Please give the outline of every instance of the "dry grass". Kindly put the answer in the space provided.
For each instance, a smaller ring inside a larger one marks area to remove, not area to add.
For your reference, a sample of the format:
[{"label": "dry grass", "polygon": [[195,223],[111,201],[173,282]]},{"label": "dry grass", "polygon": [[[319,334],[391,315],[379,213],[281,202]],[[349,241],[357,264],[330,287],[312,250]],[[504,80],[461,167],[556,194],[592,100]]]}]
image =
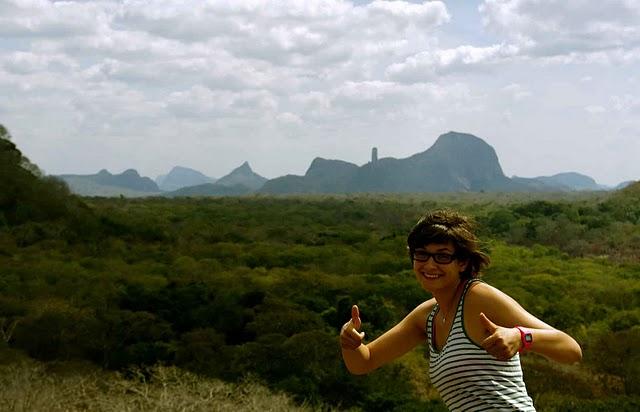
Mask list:
[{"label": "dry grass", "polygon": [[274,393],[255,382],[247,381],[240,384],[230,384],[218,380],[204,378],[174,367],[157,366],[144,371],[135,369],[128,378],[121,374],[68,364],[48,365],[32,362],[22,362],[0,366],[0,411],[7,411],[144,411],[313,411],[313,407],[296,405],[291,398],[284,394]]}]

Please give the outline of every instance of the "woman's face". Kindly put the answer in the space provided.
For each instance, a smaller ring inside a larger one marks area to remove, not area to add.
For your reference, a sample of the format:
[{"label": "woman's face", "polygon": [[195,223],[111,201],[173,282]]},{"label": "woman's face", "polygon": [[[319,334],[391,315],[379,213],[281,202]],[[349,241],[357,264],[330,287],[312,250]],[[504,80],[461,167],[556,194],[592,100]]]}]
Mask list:
[{"label": "woman's face", "polygon": [[413,267],[416,278],[424,290],[431,292],[457,286],[460,280],[460,273],[466,269],[467,262],[461,262],[455,258],[455,247],[451,241],[446,243],[432,243],[416,249],[414,253]]}]

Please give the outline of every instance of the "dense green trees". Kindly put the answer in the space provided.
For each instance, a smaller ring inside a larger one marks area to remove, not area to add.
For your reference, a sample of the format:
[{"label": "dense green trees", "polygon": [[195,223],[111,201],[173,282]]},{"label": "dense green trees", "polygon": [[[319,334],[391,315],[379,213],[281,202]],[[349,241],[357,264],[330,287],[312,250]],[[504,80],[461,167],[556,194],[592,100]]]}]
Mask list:
[{"label": "dense green trees", "polygon": [[265,197],[190,199],[77,199],[58,183],[40,177],[9,140],[3,137],[0,220],[0,359],[18,351],[43,361],[83,359],[112,370],[139,365],[174,364],[208,376],[237,380],[248,374],[298,398],[374,410],[444,410],[427,381],[424,348],[418,349],[397,363],[366,377],[349,376],[341,363],[336,336],[353,303],[359,303],[368,338],[381,334],[427,297],[414,282],[405,245],[406,233],[425,209],[448,206],[474,214],[493,263],[484,276],[550,324],[570,332],[582,343],[586,359],[580,367],[560,368],[534,356],[522,357],[529,389],[541,410],[633,409],[640,396],[640,360],[636,349],[640,343],[640,190],[637,184],[611,196],[585,195],[570,199],[524,195],[472,195]]},{"label": "dense green trees", "polygon": [[[279,198],[261,197],[202,199],[85,199],[98,228],[79,242],[65,238],[62,231],[50,230],[57,221],[40,222],[46,230],[36,242],[19,245],[18,234],[29,222],[4,228],[0,233],[6,248],[0,259],[0,310],[6,330],[14,322],[9,346],[41,360],[85,358],[110,369],[169,362],[205,375],[234,380],[249,374],[298,397],[374,410],[417,407],[440,408],[434,393],[424,389],[425,360],[419,353],[367,377],[351,377],[341,365],[336,337],[352,302],[360,304],[365,328],[371,338],[381,334],[427,296],[416,286],[406,253],[404,235],[423,210],[425,200],[410,198],[363,198]],[[605,233],[600,225],[582,225],[581,239],[590,246],[575,255],[566,250],[563,238],[550,236],[547,221],[578,225],[582,216],[600,216],[609,199],[491,203],[479,208],[477,199],[454,200],[443,204],[474,211],[494,262],[484,277],[516,298],[529,310],[577,337],[585,349],[585,363],[569,374],[541,360],[523,359],[531,392],[545,405],[586,402],[615,395],[618,403],[640,394],[636,378],[639,361],[632,352],[640,329],[640,266],[638,260],[601,257],[598,248],[625,237],[626,223],[610,214]],[[587,383],[596,375],[621,384],[610,386]],[[546,384],[551,378],[565,383],[561,392]],[[527,224],[537,231],[534,239],[526,236]],[[591,240],[596,234],[607,234],[597,243]]]}]

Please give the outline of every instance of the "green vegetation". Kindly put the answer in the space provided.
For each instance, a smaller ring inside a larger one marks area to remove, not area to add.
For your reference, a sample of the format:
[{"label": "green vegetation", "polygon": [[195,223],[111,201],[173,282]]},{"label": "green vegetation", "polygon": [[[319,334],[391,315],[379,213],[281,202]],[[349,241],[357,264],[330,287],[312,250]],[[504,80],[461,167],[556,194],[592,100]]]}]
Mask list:
[{"label": "green vegetation", "polygon": [[525,378],[538,410],[637,410],[640,400],[640,246],[640,187],[637,183],[613,195],[582,195],[564,198],[493,194],[456,195],[279,197],[106,199],[73,197],[59,183],[33,173],[12,143],[3,138],[0,216],[0,363],[9,363],[18,353],[40,362],[87,361],[108,371],[125,371],[165,364],[197,374],[203,380],[218,379],[237,383],[249,376],[276,391],[288,393],[296,402],[368,410],[445,410],[428,381],[425,348],[417,349],[398,362],[364,377],[349,376],[341,362],[337,334],[353,303],[359,303],[368,339],[380,334],[428,296],[415,284],[405,246],[406,233],[424,211],[437,207],[454,207],[475,216],[493,262],[484,278],[520,301],[524,307],[549,323],[572,334],[582,344],[585,360],[580,366],[558,366],[534,355],[523,356]]}]

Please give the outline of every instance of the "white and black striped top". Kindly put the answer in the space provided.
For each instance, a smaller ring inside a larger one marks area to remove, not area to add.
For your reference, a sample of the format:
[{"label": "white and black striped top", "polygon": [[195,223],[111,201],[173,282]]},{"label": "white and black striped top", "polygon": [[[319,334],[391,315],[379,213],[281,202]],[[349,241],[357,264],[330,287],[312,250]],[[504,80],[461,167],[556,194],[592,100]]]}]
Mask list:
[{"label": "white and black striped top", "polygon": [[464,299],[470,285],[478,279],[472,279],[466,283],[456,311],[449,335],[441,351],[435,349],[434,332],[434,318],[439,308],[437,304],[427,318],[427,332],[430,354],[429,374],[432,385],[437,389],[448,409],[454,411],[535,411],[532,400],[527,393],[518,354],[506,361],[498,360],[472,341],[468,336],[464,328],[463,317]]}]

